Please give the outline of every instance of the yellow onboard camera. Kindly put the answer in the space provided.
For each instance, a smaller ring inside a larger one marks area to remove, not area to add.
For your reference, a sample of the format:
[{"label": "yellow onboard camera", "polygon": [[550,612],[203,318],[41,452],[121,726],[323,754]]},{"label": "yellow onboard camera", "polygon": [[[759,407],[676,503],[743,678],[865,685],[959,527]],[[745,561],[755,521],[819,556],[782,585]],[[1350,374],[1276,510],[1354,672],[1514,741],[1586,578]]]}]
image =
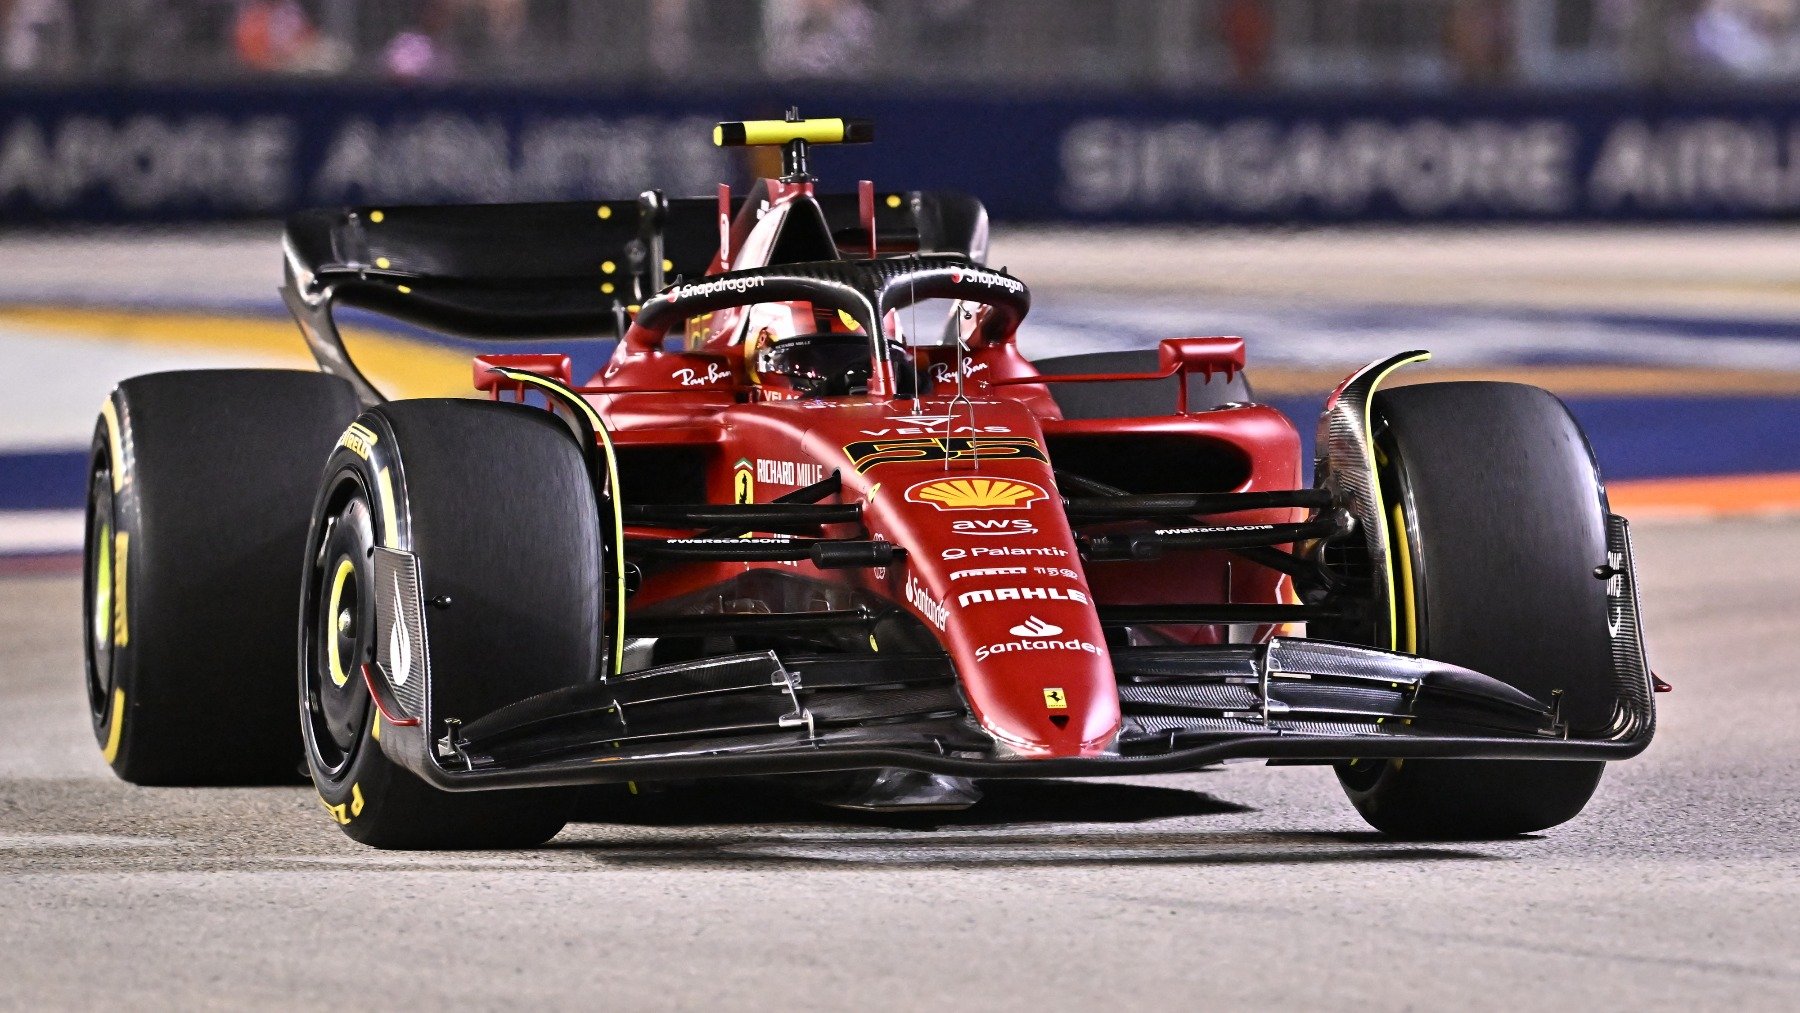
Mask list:
[{"label": "yellow onboard camera", "polygon": [[809,144],[856,144],[873,142],[875,125],[868,119],[834,118],[801,119],[795,109],[791,109],[785,119],[723,122],[716,124],[713,134],[714,145],[724,147],[747,146],[781,146],[783,155],[783,179],[789,181],[810,179],[806,161],[806,150]]}]

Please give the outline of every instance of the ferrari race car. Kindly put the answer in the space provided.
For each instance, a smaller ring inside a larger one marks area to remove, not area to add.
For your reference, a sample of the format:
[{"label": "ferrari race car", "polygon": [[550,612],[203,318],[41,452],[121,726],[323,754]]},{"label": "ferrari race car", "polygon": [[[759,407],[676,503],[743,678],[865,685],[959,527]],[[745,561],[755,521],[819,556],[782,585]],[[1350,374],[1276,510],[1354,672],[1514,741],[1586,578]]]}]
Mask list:
[{"label": "ferrari race car", "polygon": [[[386,848],[530,847],[558,833],[580,785],[630,786],[756,776],[823,803],[884,811],[976,804],[984,778],[1146,775],[1243,760],[1333,765],[1353,805],[1378,830],[1407,838],[1524,834],[1570,820],[1594,793],[1604,765],[1645,749],[1655,723],[1627,523],[1611,512],[1585,435],[1546,391],[1505,383],[1384,384],[1425,352],[1402,352],[1349,375],[1325,401],[1308,482],[1296,423],[1251,396],[1239,337],[1170,337],[1154,349],[1030,359],[1017,338],[1031,303],[1026,283],[987,263],[987,214],[974,198],[931,192],[816,193],[809,148],[871,139],[866,121],[791,118],[718,125],[716,143],[779,147],[784,171],[742,195],[523,205],[359,208],[302,213],[287,223],[285,296],[321,371],[226,370],[153,374],[123,381],[103,406],[93,444],[86,563],[87,682],[94,728],[108,764],[135,784],[290,781],[302,759],[329,815],[355,840]],[[347,305],[441,332],[494,339],[464,398],[388,400],[351,358],[333,317]],[[579,382],[548,338],[616,336],[605,366]]]}]

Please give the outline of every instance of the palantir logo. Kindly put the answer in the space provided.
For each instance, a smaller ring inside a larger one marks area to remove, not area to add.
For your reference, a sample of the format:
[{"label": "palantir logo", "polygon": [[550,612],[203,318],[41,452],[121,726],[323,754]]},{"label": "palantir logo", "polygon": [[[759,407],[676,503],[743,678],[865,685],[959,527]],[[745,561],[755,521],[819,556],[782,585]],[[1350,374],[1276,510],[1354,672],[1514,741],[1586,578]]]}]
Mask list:
[{"label": "palantir logo", "polygon": [[1012,635],[1024,638],[1037,638],[1055,636],[1063,632],[1062,628],[1044,621],[1033,615],[1024,623],[1012,627],[1009,631]]}]

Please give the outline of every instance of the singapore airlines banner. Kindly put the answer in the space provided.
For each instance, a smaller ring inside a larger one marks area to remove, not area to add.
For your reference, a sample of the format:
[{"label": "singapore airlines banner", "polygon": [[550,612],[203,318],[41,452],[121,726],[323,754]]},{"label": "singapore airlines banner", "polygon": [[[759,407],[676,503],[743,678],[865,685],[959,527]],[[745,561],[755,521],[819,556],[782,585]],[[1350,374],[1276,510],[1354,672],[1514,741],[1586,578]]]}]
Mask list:
[{"label": "singapore airlines banner", "polygon": [[[803,97],[810,115],[872,115],[879,125],[877,144],[815,153],[814,168],[836,187],[866,176],[885,188],[956,188],[975,193],[1005,220],[1246,222],[1762,219],[1800,217],[1800,103],[1773,97],[1683,99],[1622,95],[1456,99],[1006,98],[975,95],[893,96],[811,92]],[[768,94],[715,98],[547,92],[290,86],[274,88],[12,88],[0,95],[0,222],[170,222],[271,216],[308,206],[361,202],[409,203],[620,198],[656,186],[673,195],[706,193],[720,180],[744,182],[756,167],[710,144],[710,124],[718,119],[776,115],[791,96]]]}]

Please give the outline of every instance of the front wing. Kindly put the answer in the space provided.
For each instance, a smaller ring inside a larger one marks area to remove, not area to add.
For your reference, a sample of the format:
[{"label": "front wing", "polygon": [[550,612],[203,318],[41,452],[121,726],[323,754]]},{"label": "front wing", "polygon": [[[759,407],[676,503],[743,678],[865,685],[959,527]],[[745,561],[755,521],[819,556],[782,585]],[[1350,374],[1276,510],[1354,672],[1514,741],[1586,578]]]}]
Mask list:
[{"label": "front wing", "polygon": [[1232,759],[1308,762],[1417,757],[1485,759],[1619,760],[1644,750],[1654,731],[1654,683],[1642,644],[1635,570],[1626,521],[1609,519],[1613,710],[1605,727],[1570,728],[1553,701],[1539,701],[1492,677],[1428,659],[1366,647],[1288,638],[1252,645],[1112,649],[1124,722],[1114,752],[1077,759],[1017,756],[980,729],[969,713],[948,660],[941,655],[783,655],[753,652],[650,668],[529,698],[465,724],[434,713],[416,566],[407,554],[381,549],[377,576],[395,592],[378,603],[384,624],[399,624],[365,672],[383,716],[382,749],[440,789],[459,790],[895,768],[976,778],[1107,776],[1185,771]]}]

